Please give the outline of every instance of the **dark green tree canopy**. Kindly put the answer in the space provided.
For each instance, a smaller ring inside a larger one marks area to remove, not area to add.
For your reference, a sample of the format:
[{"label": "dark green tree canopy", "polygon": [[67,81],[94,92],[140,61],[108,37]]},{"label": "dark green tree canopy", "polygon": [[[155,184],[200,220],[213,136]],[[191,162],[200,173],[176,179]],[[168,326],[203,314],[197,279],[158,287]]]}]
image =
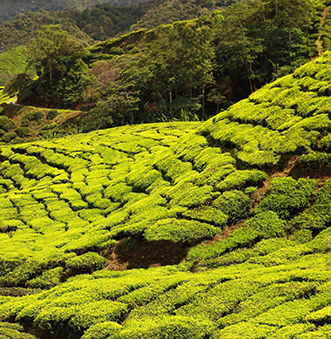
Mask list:
[{"label": "dark green tree canopy", "polygon": [[50,84],[52,84],[53,71],[60,71],[62,74],[65,69],[62,64],[66,61],[65,55],[70,56],[71,59],[78,59],[82,57],[84,53],[84,45],[78,40],[65,31],[61,29],[60,25],[47,25],[40,28],[37,33],[36,38],[32,39],[31,40],[28,46],[28,67],[36,70],[38,76],[45,76],[45,73],[49,75]]},{"label": "dark green tree canopy", "polygon": [[86,86],[87,76],[87,65],[82,61],[86,53],[85,47],[83,43],[65,31],[61,29],[60,25],[49,25],[43,26],[39,29],[35,38],[31,39],[27,49],[27,68],[35,70],[39,78],[31,83],[29,87],[29,93],[23,97],[19,95],[19,101],[26,103],[35,103],[36,97],[44,104],[42,105],[65,107],[73,107],[80,103],[82,98],[82,89]]}]

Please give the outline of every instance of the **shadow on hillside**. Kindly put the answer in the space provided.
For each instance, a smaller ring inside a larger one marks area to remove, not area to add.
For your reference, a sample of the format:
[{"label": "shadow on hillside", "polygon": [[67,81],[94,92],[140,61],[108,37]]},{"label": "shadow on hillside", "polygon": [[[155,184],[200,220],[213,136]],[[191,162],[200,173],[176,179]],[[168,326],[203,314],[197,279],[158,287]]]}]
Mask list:
[{"label": "shadow on hillside", "polygon": [[143,237],[135,238],[127,238],[121,239],[115,247],[112,253],[108,256],[109,262],[107,268],[110,270],[123,270],[137,268],[144,268],[178,264],[186,258],[189,248],[188,244],[180,243],[174,243],[170,241],[155,241],[147,242]]}]

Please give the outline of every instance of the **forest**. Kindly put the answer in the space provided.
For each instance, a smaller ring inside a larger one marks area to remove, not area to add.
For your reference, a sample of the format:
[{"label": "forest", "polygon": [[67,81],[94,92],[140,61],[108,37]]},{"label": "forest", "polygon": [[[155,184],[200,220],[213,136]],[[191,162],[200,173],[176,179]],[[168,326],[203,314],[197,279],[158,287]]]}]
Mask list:
[{"label": "forest", "polygon": [[[27,69],[38,73],[38,79],[21,74],[6,85],[5,91],[18,93],[18,103],[58,109],[62,108],[79,109],[85,112],[81,125],[84,131],[127,124],[179,120],[205,120],[249,95],[265,84],[289,73],[312,58],[322,54],[329,46],[328,30],[329,20],[326,3],[313,4],[304,0],[299,0],[290,6],[286,1],[237,3],[197,18],[161,25],[151,29],[137,26],[129,33],[88,46],[87,40],[82,40],[66,31],[59,25],[41,26],[27,47]],[[52,41],[61,37],[61,46],[56,51],[52,51]],[[90,26],[80,22],[81,27]],[[40,49],[50,49],[41,53]]]},{"label": "forest", "polygon": [[[185,1],[159,1],[123,31],[102,37],[92,37],[94,10],[110,8],[103,4],[83,10],[66,10],[56,14],[40,11],[35,17],[64,17],[63,13],[76,13],[75,26],[66,29],[63,22],[39,22],[25,43],[5,49],[0,58],[0,126],[0,339],[291,339],[331,338],[330,240],[331,224],[331,98],[330,3],[304,0],[232,3]],[[180,15],[187,9],[188,17],[175,20],[168,15],[175,7]],[[84,12],[92,15],[84,22],[78,20]],[[0,27],[14,27],[17,19]],[[80,29],[91,24],[91,33]],[[191,18],[193,7],[200,15]],[[132,6],[152,6],[152,2]]]},{"label": "forest", "polygon": [[67,8],[76,8],[79,10],[83,10],[87,8],[90,8],[98,4],[108,3],[109,4],[119,6],[124,6],[130,4],[145,2],[142,0],[110,0],[106,1],[102,0],[54,0],[51,2],[44,0],[36,0],[32,1],[22,0],[2,0],[1,5],[0,20],[0,24],[5,21],[9,21],[15,19],[18,15],[23,14],[28,11],[34,12],[38,12],[42,9],[49,12],[52,11],[60,11]]}]

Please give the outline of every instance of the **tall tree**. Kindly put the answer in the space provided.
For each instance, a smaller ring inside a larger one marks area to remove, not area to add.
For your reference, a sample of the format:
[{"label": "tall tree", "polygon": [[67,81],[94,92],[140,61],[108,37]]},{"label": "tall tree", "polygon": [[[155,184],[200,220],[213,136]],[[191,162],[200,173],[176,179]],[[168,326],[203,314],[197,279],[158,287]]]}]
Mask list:
[{"label": "tall tree", "polygon": [[249,84],[250,92],[255,91],[257,87],[256,80],[260,75],[254,70],[254,62],[264,50],[263,39],[259,33],[262,29],[264,25],[263,18],[263,4],[259,2],[244,4],[238,3],[228,8],[224,13],[224,20],[218,26],[216,44],[216,50],[218,69],[221,77],[229,76],[232,79],[226,92],[231,91],[231,88],[235,87],[237,82],[241,81],[243,76],[247,79]]},{"label": "tall tree", "polygon": [[61,29],[60,25],[43,26],[39,29],[35,38],[31,40],[27,48],[28,62],[28,68],[34,69],[39,77],[33,84],[37,92],[42,95],[44,102],[49,105],[66,106],[73,106],[78,104],[82,97],[81,93],[87,79],[86,77],[87,67],[82,59],[86,52],[83,44],[67,32]]},{"label": "tall tree", "polygon": [[[149,101],[159,109],[163,109],[170,118],[180,114],[181,110],[186,108],[181,106],[185,101],[189,107],[197,107],[194,103],[196,99],[201,100],[202,116],[204,118],[204,109],[205,88],[213,82],[212,68],[213,69],[214,50],[211,45],[213,35],[211,29],[206,26],[199,27],[196,23],[189,22],[185,23],[180,23],[165,27],[164,31],[160,37],[151,44],[148,52],[140,60],[133,63],[122,73],[129,78],[135,78],[138,85],[142,87],[142,92],[149,93]],[[176,100],[180,100],[180,106]],[[188,100],[182,100],[183,97]]]},{"label": "tall tree", "polygon": [[303,31],[307,31],[311,25],[311,13],[313,6],[311,1],[307,0],[273,0],[269,1],[265,1],[267,14],[278,27],[285,28],[285,26],[288,30],[288,38],[290,42],[292,39],[293,28],[298,28]]},{"label": "tall tree", "polygon": [[60,25],[46,25],[48,26],[43,26],[37,31],[36,38],[31,39],[27,49],[28,59],[28,68],[34,68],[39,76],[45,76],[47,73],[49,77],[49,83],[52,84],[53,78],[53,73],[57,71],[64,71],[63,64],[65,61],[64,55],[69,56],[74,59],[81,58],[84,50],[84,45],[66,31],[62,30]]}]

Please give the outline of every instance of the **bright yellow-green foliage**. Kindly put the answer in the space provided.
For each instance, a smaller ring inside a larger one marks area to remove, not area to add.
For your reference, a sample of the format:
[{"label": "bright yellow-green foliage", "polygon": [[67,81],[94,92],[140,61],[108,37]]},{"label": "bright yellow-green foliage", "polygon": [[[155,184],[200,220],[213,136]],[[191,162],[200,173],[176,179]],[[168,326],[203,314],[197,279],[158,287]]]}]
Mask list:
[{"label": "bright yellow-green foliage", "polygon": [[[209,136],[221,146],[235,148],[238,159],[250,165],[263,166],[267,164],[276,166],[282,159],[283,154],[305,150],[317,150],[318,146],[323,147],[323,141],[320,146],[317,141],[323,138],[325,133],[329,132],[331,125],[330,114],[331,110],[330,87],[329,81],[330,75],[329,71],[331,59],[331,52],[326,52],[323,57],[306,64],[294,72],[294,74],[283,77],[252,94],[249,98],[241,101],[207,122],[201,130],[203,134]],[[327,143],[328,138],[322,140]]]},{"label": "bright yellow-green foliage", "polygon": [[[278,80],[205,123],[185,122],[128,126],[24,144],[1,146],[0,155],[0,337],[33,338],[23,332],[23,325],[40,338],[98,339],[165,338],[182,339],[215,338],[328,338],[331,334],[331,263],[330,258],[331,242],[330,113],[326,104],[329,98],[324,82],[328,74],[322,70],[331,64],[331,53],[302,67],[292,75]],[[189,252],[175,264],[161,267],[161,257],[178,257],[183,248]],[[161,251],[160,260],[148,263],[148,248]],[[129,268],[134,260],[141,263],[133,267],[150,267],[112,272],[118,263],[121,269]],[[133,258],[124,257],[129,251]]]},{"label": "bright yellow-green foliage", "polygon": [[27,57],[26,52],[26,46],[20,46],[9,50],[5,51],[7,52],[0,53],[0,85],[6,85],[7,81],[10,80],[11,75],[16,74],[25,73],[25,65]]},{"label": "bright yellow-green foliage", "polygon": [[[11,101],[16,101],[16,98],[15,97],[11,97],[6,94],[3,93],[3,88],[5,87],[1,86],[0,87],[0,104],[4,103],[13,102]],[[3,109],[1,106],[0,109],[0,113],[1,113]]]}]

